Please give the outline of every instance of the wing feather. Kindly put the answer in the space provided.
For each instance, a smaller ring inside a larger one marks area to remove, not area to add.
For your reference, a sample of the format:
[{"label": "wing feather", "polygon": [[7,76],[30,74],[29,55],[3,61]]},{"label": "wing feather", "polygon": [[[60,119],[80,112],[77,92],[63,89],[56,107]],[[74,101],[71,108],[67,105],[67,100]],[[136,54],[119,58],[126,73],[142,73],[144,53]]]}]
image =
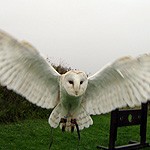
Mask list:
[{"label": "wing feather", "polygon": [[59,82],[60,74],[50,65],[45,61],[36,49],[29,44],[24,42],[19,42],[15,39],[6,33],[0,30],[0,84],[3,86],[7,86],[8,89],[10,89],[23,96],[28,100],[33,103],[39,106],[46,108],[51,108],[55,107],[58,102],[59,88]]},{"label": "wing feather", "polygon": [[117,108],[119,108],[127,106],[127,105],[131,107],[139,106],[142,102],[147,102],[150,98],[150,54],[144,54],[139,57],[135,58],[129,57],[125,57],[117,60],[111,64],[107,65],[98,72],[92,76],[88,78],[89,82],[87,89],[83,98],[83,100],[82,105],[87,109],[89,114],[97,114],[106,113],[111,111]]}]

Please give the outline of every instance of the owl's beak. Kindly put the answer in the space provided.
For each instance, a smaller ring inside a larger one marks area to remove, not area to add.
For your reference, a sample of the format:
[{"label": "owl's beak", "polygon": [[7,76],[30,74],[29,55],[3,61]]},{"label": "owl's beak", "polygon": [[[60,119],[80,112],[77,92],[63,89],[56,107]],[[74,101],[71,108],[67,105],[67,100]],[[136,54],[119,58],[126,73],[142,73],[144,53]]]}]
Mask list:
[{"label": "owl's beak", "polygon": [[74,85],[74,91],[76,96],[79,96],[80,87],[80,83],[79,85],[80,82],[76,82]]},{"label": "owl's beak", "polygon": [[75,93],[78,97],[78,91],[75,91]]}]

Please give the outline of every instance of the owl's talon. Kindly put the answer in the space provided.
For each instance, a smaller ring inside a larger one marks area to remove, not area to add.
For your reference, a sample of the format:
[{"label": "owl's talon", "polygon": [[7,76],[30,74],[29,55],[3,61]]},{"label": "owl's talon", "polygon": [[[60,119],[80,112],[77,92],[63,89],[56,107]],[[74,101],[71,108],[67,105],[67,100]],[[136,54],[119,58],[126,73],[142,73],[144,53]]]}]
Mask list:
[{"label": "owl's talon", "polygon": [[71,132],[74,132],[74,128],[76,125],[77,124],[76,119],[71,119]]},{"label": "owl's talon", "polygon": [[71,131],[73,134],[74,130],[74,125],[72,125],[71,127]]},{"label": "owl's talon", "polygon": [[62,132],[66,132],[65,131],[66,126],[64,124],[62,127]]},{"label": "owl's talon", "polygon": [[77,124],[76,119],[71,119],[71,123],[74,125]]},{"label": "owl's talon", "polygon": [[65,118],[61,118],[60,123],[62,123],[62,132],[64,132],[65,131],[67,119]]},{"label": "owl's talon", "polygon": [[67,121],[67,119],[65,118],[61,118],[60,123],[66,123]]}]

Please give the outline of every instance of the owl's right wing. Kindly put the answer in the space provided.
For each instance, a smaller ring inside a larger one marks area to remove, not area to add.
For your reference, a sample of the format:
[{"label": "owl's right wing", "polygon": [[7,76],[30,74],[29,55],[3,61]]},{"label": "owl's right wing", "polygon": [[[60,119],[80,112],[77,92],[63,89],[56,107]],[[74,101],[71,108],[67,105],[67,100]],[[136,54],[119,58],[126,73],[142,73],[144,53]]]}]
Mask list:
[{"label": "owl's right wing", "polygon": [[58,102],[59,94],[59,79],[60,75],[52,66],[48,64],[35,48],[34,48],[30,45],[26,43],[21,43],[9,35],[4,32],[0,30],[0,83],[2,86],[6,86],[8,88],[21,95],[31,102],[43,108],[52,108],[56,106]]}]

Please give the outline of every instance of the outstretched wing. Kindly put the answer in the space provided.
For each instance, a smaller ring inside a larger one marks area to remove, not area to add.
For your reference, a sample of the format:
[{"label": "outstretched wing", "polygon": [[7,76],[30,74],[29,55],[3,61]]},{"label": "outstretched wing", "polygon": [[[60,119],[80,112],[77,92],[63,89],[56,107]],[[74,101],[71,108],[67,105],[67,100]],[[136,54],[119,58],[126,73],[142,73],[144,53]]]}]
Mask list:
[{"label": "outstretched wing", "polygon": [[106,113],[111,111],[117,108],[120,108],[128,105],[128,106],[132,107],[137,106],[141,104],[141,102],[146,102],[149,98],[150,100],[150,56],[148,53],[137,58],[128,57],[124,57],[115,61],[114,63],[110,64],[109,64],[101,70],[89,78],[89,82],[86,93],[85,93],[82,105],[86,108],[89,114],[97,114]]},{"label": "outstretched wing", "polygon": [[59,78],[60,74],[54,70],[54,68],[47,63],[40,55],[36,49],[27,43],[21,43],[19,42],[15,39],[4,32],[0,30],[0,84],[3,86],[7,86],[8,89],[11,89],[17,93],[23,96],[28,100],[33,103],[44,108],[53,108],[58,103],[59,85]]}]

